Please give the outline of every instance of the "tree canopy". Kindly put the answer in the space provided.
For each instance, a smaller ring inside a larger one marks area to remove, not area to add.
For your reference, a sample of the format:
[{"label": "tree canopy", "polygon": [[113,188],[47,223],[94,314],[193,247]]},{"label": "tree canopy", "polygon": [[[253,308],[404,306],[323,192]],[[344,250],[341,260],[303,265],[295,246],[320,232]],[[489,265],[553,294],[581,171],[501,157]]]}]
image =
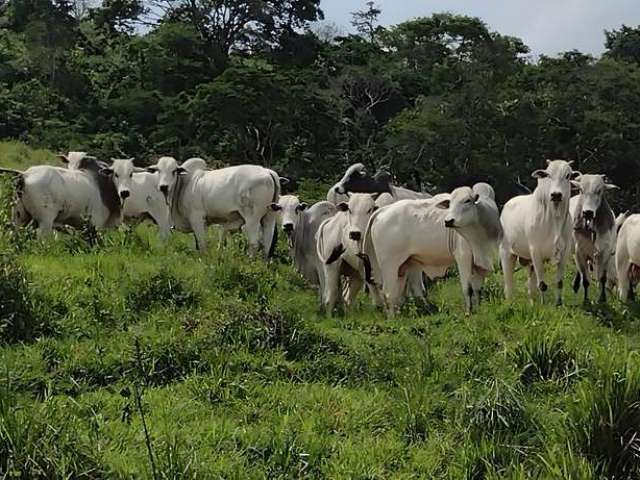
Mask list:
[{"label": "tree canopy", "polygon": [[418,18],[385,28],[377,22],[381,7],[369,1],[351,19],[355,33],[336,36],[313,26],[324,17],[318,0],[105,0],[98,5],[79,0],[8,0],[0,10],[0,137],[18,139],[56,149],[86,149],[103,156],[133,155],[143,164],[164,153],[184,159],[196,154],[216,163],[260,163],[277,169],[282,175],[329,180],[354,161],[390,170],[402,184],[441,191],[478,180],[491,181],[502,201],[534,183],[529,174],[547,158],[571,158],[579,170],[608,174],[623,190],[613,202],[633,207],[638,202],[640,129],[640,27],[624,26],[604,34],[605,53],[600,59],[575,51],[533,60],[526,45],[519,39],[491,31],[481,19],[447,13]]}]

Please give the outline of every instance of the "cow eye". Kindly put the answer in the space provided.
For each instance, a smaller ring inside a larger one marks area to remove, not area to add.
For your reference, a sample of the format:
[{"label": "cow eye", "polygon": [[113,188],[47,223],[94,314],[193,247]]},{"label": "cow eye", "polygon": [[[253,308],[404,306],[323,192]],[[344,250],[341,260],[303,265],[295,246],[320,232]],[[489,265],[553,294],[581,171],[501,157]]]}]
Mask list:
[{"label": "cow eye", "polygon": [[119,175],[116,173],[114,174],[115,178],[119,178]]},{"label": "cow eye", "polygon": [[463,203],[468,204],[472,203],[472,199],[468,199]]},{"label": "cow eye", "polygon": [[566,175],[566,179],[569,179],[567,180],[571,179],[571,173],[570,173]]}]

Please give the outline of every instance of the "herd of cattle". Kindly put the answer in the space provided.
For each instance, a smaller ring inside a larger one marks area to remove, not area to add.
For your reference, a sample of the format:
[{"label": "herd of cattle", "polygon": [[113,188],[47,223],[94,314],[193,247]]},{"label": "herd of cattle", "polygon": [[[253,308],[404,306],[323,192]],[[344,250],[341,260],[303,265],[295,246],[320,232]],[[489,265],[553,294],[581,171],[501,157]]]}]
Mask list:
[{"label": "herd of cattle", "polygon": [[330,315],[341,298],[348,309],[366,284],[374,304],[382,307],[392,317],[405,296],[424,297],[426,279],[441,278],[450,267],[456,264],[468,313],[478,305],[485,276],[493,269],[495,253],[499,252],[507,300],[514,295],[514,273],[517,263],[527,268],[530,300],[548,290],[544,270],[545,262],[555,264],[555,301],[561,303],[566,260],[573,254],[577,270],[573,285],[576,293],[582,285],[586,302],[591,278],[599,282],[600,301],[606,301],[607,288],[616,287],[623,301],[633,295],[633,287],[640,279],[640,215],[621,214],[616,218],[607,201],[606,191],[618,188],[601,175],[580,174],[566,160],[548,160],[546,168],[532,172],[538,185],[532,193],[511,198],[499,213],[492,186],[482,183],[433,196],[394,185],[385,171],[370,177],[362,164],[351,165],[341,180],[328,191],[327,200],[309,206],[292,195],[281,195],[281,182],[287,181],[272,170],[260,166],[246,165],[210,170],[203,159],[193,158],[179,164],[173,157],[163,157],[146,169],[135,167],[132,159],[113,159],[109,164],[80,151],[58,156],[67,168],[43,165],[24,170],[0,169],[18,178],[13,218],[19,226],[35,222],[40,238],[62,225],[77,226],[88,219],[96,228],[111,228],[130,218],[149,216],[158,226],[160,236],[165,240],[173,228],[194,234],[198,250],[205,250],[207,225],[219,224],[221,243],[227,231],[243,229],[252,255],[262,248],[267,259],[272,255],[280,227],[286,237],[295,269],[311,283],[318,286],[322,308]]}]

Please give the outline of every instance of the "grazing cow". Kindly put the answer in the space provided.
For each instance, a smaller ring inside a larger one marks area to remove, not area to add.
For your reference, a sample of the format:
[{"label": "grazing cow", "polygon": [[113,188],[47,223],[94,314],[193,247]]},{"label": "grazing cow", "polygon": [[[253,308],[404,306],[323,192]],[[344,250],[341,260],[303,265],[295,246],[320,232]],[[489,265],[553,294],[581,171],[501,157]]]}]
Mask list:
[{"label": "grazing cow", "polygon": [[200,159],[192,159],[179,166],[173,157],[162,157],[155,166],[149,167],[150,171],[158,171],[158,189],[168,200],[171,209],[172,219],[176,228],[182,231],[194,233],[197,249],[203,252],[206,248],[206,227],[211,224],[242,226],[247,237],[252,255],[256,253],[262,243],[266,259],[272,255],[276,239],[276,213],[271,209],[271,205],[279,200],[280,192],[279,178],[276,173],[260,166],[244,165],[212,170],[204,170],[205,163]]},{"label": "grazing cow", "polygon": [[372,216],[367,231],[365,241],[365,266],[368,282],[382,292],[389,316],[393,316],[397,307],[401,301],[408,275],[411,271],[423,271],[432,279],[442,277],[450,266],[457,264],[465,302],[465,309],[469,314],[479,302],[479,296],[484,277],[493,269],[492,257],[502,233],[497,208],[492,194],[488,196],[484,184],[477,188],[461,187],[448,194],[439,194],[431,199],[421,200],[403,200],[381,209]]},{"label": "grazing cow", "polygon": [[319,226],[316,236],[317,253],[323,265],[325,283],[322,295],[322,303],[327,314],[331,315],[339,297],[341,275],[347,277],[348,283],[345,289],[345,303],[348,308],[352,305],[358,293],[363,287],[365,277],[361,258],[362,254],[362,242],[369,219],[376,209],[374,196],[367,194],[351,194],[348,203],[343,202],[337,205],[338,213],[325,221]]},{"label": "grazing cow", "polygon": [[80,226],[86,217],[97,228],[105,228],[117,226],[121,222],[122,214],[122,206],[113,181],[99,173],[104,163],[96,161],[94,157],[85,156],[78,161],[75,170],[45,165],[31,167],[24,172],[0,168],[0,172],[11,173],[20,177],[17,189],[17,201],[14,210],[14,221],[23,226],[33,219],[37,224],[39,239],[50,233],[55,225],[65,225]]},{"label": "grazing cow", "polygon": [[324,290],[324,270],[321,261],[318,256],[315,241],[315,236],[321,223],[336,214],[337,210],[333,203],[326,201],[321,201],[308,208],[306,203],[299,201],[298,197],[291,195],[281,196],[278,203],[271,207],[280,213],[279,218],[283,231],[288,238],[289,253],[292,258],[294,266],[299,273],[310,283],[319,287],[320,295]]},{"label": "grazing cow", "polygon": [[615,217],[605,197],[605,191],[619,188],[607,182],[605,175],[582,175],[576,179],[575,184],[580,193],[570,199],[570,211],[573,223],[574,256],[577,270],[573,283],[573,289],[577,294],[581,281],[584,291],[584,303],[588,302],[588,290],[592,266],[600,287],[600,302],[606,302],[606,289],[610,266],[614,262],[616,235]]},{"label": "grazing cow", "polygon": [[431,198],[430,194],[421,192],[417,192],[403,187],[392,185],[392,176],[387,172],[381,171],[372,177],[368,176],[362,164],[355,164],[349,168],[342,179],[329,192],[335,191],[337,195],[345,195],[348,193],[367,193],[390,194],[394,200],[415,199],[424,199]]},{"label": "grazing cow", "polygon": [[513,277],[516,261],[529,266],[528,288],[530,298],[533,302],[536,290],[543,293],[547,290],[544,274],[544,263],[550,260],[557,267],[556,276],[556,305],[562,304],[562,289],[566,258],[571,248],[571,222],[569,212],[569,204],[572,178],[580,174],[571,170],[571,163],[561,160],[548,160],[546,169],[533,171],[532,177],[538,179],[538,185],[532,194],[514,197],[505,204],[501,217],[504,233],[500,248],[500,254],[505,284],[505,295],[508,300],[513,299]]},{"label": "grazing cow", "polygon": [[640,280],[640,214],[632,214],[623,223],[618,234],[616,248],[615,260],[616,264],[619,296],[622,301],[627,301],[634,298],[634,288]]},{"label": "grazing cow", "polygon": [[158,174],[145,171],[135,167],[132,159],[113,159],[110,167],[104,168],[99,172],[112,178],[123,205],[123,218],[131,218],[150,217],[158,226],[161,240],[165,240],[169,237],[172,224],[170,210],[166,197],[158,190]]}]

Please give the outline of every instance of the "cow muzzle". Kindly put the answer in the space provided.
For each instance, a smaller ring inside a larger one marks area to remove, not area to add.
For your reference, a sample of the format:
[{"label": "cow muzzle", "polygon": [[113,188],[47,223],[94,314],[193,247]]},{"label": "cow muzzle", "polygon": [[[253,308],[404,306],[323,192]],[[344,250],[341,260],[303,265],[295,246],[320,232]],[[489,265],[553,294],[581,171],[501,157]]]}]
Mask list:
[{"label": "cow muzzle", "polygon": [[293,224],[291,223],[286,223],[282,225],[282,228],[285,233],[289,234],[293,232]]},{"label": "cow muzzle", "polygon": [[352,240],[356,241],[360,241],[362,237],[362,233],[358,231],[351,231],[349,234],[349,238]]},{"label": "cow muzzle", "polygon": [[552,192],[550,196],[553,203],[560,203],[563,199],[563,194],[560,192]]},{"label": "cow muzzle", "polygon": [[453,219],[445,219],[444,222],[445,227],[450,228],[454,228],[455,226],[455,220]]},{"label": "cow muzzle", "polygon": [[123,201],[128,198],[130,197],[130,192],[127,190],[121,190],[119,194],[121,198]]},{"label": "cow muzzle", "polygon": [[169,189],[168,185],[160,185],[159,188],[160,192],[164,194],[166,196],[168,193]]},{"label": "cow muzzle", "polygon": [[584,210],[583,213],[584,218],[588,221],[592,221],[595,217],[595,214],[593,210]]}]

